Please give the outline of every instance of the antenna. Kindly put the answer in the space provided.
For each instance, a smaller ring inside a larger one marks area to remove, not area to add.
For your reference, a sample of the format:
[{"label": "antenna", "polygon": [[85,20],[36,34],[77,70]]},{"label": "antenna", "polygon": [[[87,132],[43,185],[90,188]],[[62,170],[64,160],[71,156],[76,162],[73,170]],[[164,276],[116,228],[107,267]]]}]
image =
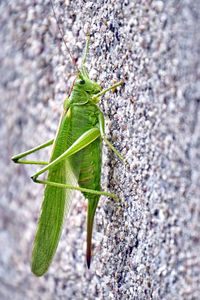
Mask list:
[{"label": "antenna", "polygon": [[67,51],[76,69],[79,74],[80,72],[80,71],[77,65],[75,60],[70,51],[65,40],[63,32],[59,24],[58,19],[56,15],[52,0],[50,0],[50,1],[52,8],[55,19],[60,33],[63,41],[65,45]]}]

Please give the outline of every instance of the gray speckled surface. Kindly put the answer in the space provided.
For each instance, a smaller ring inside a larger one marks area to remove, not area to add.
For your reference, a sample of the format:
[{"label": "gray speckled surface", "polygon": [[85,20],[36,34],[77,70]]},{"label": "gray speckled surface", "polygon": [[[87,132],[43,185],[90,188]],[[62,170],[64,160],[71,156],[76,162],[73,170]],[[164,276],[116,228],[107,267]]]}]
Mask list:
[{"label": "gray speckled surface", "polygon": [[[86,269],[85,256],[86,217],[85,202],[79,193],[75,194],[70,216],[67,220],[59,246],[52,265],[44,277],[38,279],[31,274],[29,265],[31,249],[42,199],[43,187],[31,182],[30,177],[39,167],[16,165],[9,160],[11,156],[46,141],[54,136],[64,100],[72,82],[67,77],[75,71],[67,54],[63,55],[64,46],[61,42],[49,1],[35,0],[0,1],[0,49],[1,152],[0,165],[1,169],[0,232],[0,299],[14,300],[33,299],[199,299],[200,289],[200,217],[200,132],[200,65],[199,61],[200,45],[200,2],[187,0],[147,1],[140,0],[134,1],[56,1],[55,7],[72,53],[80,65],[85,39],[84,29],[90,28],[91,38],[88,60],[91,77],[105,87],[110,85],[115,79],[126,78],[126,84],[115,94],[109,93],[103,97],[100,105],[105,114],[107,136],[129,161],[128,171],[111,152],[104,146],[102,183],[103,189],[120,194],[121,208],[110,199],[102,197],[96,215],[94,236],[94,255],[90,271]],[[36,159],[45,159],[49,152],[45,150],[34,155]]]}]

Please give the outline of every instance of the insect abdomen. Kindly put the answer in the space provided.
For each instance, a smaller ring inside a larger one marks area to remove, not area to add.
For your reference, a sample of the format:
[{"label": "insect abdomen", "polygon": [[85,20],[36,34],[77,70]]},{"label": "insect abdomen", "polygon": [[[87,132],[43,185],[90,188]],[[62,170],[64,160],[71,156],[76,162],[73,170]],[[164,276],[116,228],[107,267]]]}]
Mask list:
[{"label": "insect abdomen", "polygon": [[[82,160],[80,170],[79,178],[78,182],[80,187],[96,190],[100,191],[101,189],[100,183],[101,171],[101,150],[102,152],[101,145],[101,141],[99,137],[98,139],[93,142],[84,149],[81,151],[83,151],[82,156]],[[91,194],[84,194],[84,196],[88,199],[95,197]]]},{"label": "insect abdomen", "polygon": [[[77,178],[80,187],[96,190],[101,190],[100,184],[101,168],[101,158],[102,146],[101,139],[97,137],[97,139],[80,151],[70,159],[74,172],[76,172],[77,162],[78,158],[79,169],[79,173]],[[90,129],[95,127],[98,123],[98,110],[96,105],[78,105],[71,108],[71,135],[72,139],[71,144],[75,141],[84,133]],[[91,194],[84,194],[87,199],[92,199],[90,198],[94,196]]]}]

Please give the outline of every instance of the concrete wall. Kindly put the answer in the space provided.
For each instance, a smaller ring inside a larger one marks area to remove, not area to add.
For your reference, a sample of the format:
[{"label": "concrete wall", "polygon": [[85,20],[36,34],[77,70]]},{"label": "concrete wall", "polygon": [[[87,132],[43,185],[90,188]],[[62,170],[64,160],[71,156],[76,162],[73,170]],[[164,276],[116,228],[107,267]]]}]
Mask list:
[{"label": "concrete wall", "polygon": [[[44,187],[34,184],[29,177],[40,167],[16,165],[10,161],[10,157],[54,137],[65,96],[69,93],[73,78],[68,76],[76,72],[61,41],[49,1],[15,0],[0,3],[0,30],[0,93],[1,148],[0,255],[0,299],[35,299],[199,299],[200,250],[199,239],[200,155],[200,66],[199,62],[200,40],[200,2],[184,0],[150,1],[137,0],[113,1],[54,1],[56,13],[72,53],[80,66],[85,40],[85,30],[90,29],[91,39],[87,63],[91,78],[99,82],[103,88],[109,86],[116,80],[126,78],[125,85],[115,93],[107,93],[99,104],[105,115],[107,137],[126,158],[129,164],[127,169],[111,151],[103,147],[102,189],[119,194],[121,202],[120,207],[112,200],[102,196],[97,210],[93,237],[94,253],[90,271],[86,267],[85,257],[86,237],[86,200],[77,192],[74,197],[70,215],[63,230],[63,234],[52,265],[44,277],[37,278],[31,273],[29,265],[31,250],[42,200]],[[50,151],[44,150],[32,156],[38,160],[47,159]]]}]

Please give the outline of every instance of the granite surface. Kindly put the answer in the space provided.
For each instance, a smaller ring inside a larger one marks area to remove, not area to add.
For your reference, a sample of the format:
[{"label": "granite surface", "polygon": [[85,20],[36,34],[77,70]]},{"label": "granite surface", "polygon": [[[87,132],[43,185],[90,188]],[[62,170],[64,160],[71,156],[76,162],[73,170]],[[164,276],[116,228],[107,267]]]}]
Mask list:
[{"label": "granite surface", "polygon": [[[105,115],[107,137],[125,157],[129,165],[127,169],[105,145],[103,149],[102,189],[120,195],[120,207],[111,198],[101,197],[95,219],[95,227],[93,237],[94,248],[91,269],[87,270],[85,258],[86,238],[86,201],[77,191],[74,196],[70,214],[63,229],[63,233],[53,262],[45,276],[38,278],[31,273],[29,265],[32,245],[42,200],[44,187],[33,183],[30,177],[40,166],[16,165],[10,160],[11,156],[40,144],[54,137],[65,97],[70,91],[75,70],[60,37],[49,0],[15,0],[0,2],[0,87],[1,103],[0,118],[1,130],[0,183],[1,187],[0,214],[0,299],[12,300],[103,299],[200,299],[200,154],[200,1],[178,0],[157,1],[153,0],[63,1],[54,1],[55,9],[68,46],[80,66],[85,42],[85,31],[90,30],[91,39],[87,63],[90,77],[106,87],[125,77],[125,85],[113,93],[108,93],[101,99],[100,106]],[[47,160],[50,151],[46,149],[32,155],[35,160]]]}]

